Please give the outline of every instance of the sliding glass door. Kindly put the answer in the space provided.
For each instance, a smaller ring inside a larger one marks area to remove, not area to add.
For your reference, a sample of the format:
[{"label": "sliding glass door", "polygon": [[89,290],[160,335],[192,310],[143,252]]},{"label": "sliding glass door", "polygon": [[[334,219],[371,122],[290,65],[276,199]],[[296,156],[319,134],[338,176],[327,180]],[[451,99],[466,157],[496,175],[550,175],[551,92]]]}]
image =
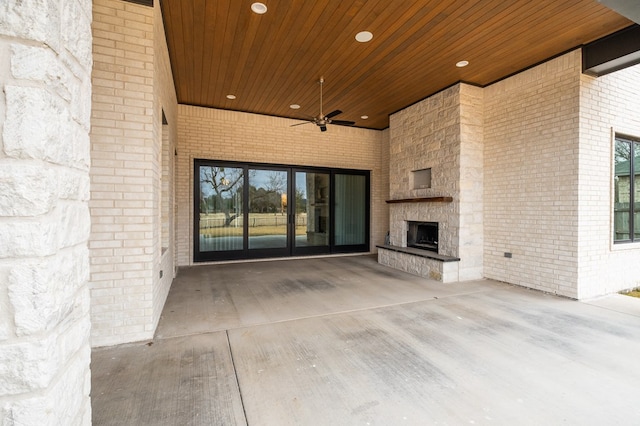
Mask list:
[{"label": "sliding glass door", "polygon": [[297,254],[309,254],[330,253],[330,233],[331,215],[330,202],[331,198],[330,181],[330,172],[308,171],[297,170],[295,174],[295,199],[294,203],[295,225],[295,235],[293,251]]},{"label": "sliding glass door", "polygon": [[255,252],[252,257],[261,257],[260,251],[263,255],[278,256],[288,255],[289,240],[288,235],[289,229],[288,196],[289,171],[285,169],[268,169],[248,168],[248,224],[247,228],[248,242],[248,249]]},{"label": "sliding glass door", "polygon": [[335,193],[334,216],[335,220],[334,235],[334,244],[339,251],[350,251],[365,244],[367,240],[369,226],[367,213],[368,207],[367,175],[361,174],[349,174],[335,173]]},{"label": "sliding glass door", "polygon": [[365,252],[369,250],[369,172],[365,171],[221,162],[206,160],[195,160],[194,183],[194,261],[225,260],[352,252]]},{"label": "sliding glass door", "polygon": [[196,200],[198,205],[195,221],[197,225],[195,230],[196,240],[200,252],[215,253],[241,253],[244,248],[243,235],[244,235],[243,198],[245,177],[243,167],[226,167],[222,165],[210,165],[204,164],[196,167],[198,180],[196,188]]}]

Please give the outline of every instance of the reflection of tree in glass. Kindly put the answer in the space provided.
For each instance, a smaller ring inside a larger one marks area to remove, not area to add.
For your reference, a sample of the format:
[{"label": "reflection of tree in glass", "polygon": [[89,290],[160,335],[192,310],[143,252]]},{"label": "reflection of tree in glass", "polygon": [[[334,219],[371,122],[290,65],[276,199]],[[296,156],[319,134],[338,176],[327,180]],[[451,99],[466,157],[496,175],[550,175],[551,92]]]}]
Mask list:
[{"label": "reflection of tree in glass", "polygon": [[286,188],[286,174],[283,172],[270,172],[268,179],[268,183],[266,187],[267,191],[275,192],[279,194],[283,192]]},{"label": "reflection of tree in glass", "polygon": [[306,203],[306,191],[304,188],[296,187],[295,190],[295,198],[296,214],[302,213],[306,213],[307,208]]},{"label": "reflection of tree in glass", "polygon": [[615,148],[615,158],[617,163],[630,160],[631,158],[630,151],[631,153],[631,144],[619,141],[616,141]]},{"label": "reflection of tree in glass", "polygon": [[224,226],[229,226],[234,219],[238,216],[240,212],[231,215],[234,204],[234,195],[238,194],[241,198],[244,178],[243,169],[239,168],[211,167],[200,167],[200,183],[201,187],[200,196],[200,211],[208,214],[210,210],[214,211],[221,211],[225,216],[225,221]]},{"label": "reflection of tree in glass", "polygon": [[284,200],[283,195],[286,190],[286,172],[276,171],[270,172],[262,186],[249,185],[250,197],[251,202],[250,209],[251,213],[274,213],[278,211],[283,212],[284,206]]}]

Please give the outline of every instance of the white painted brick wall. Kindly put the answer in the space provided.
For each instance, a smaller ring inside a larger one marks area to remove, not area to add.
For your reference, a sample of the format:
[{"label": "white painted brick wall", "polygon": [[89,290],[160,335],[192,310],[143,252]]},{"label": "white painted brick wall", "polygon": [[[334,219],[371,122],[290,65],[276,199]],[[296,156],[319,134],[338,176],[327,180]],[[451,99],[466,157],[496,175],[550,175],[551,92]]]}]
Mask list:
[{"label": "white painted brick wall", "polygon": [[[488,277],[575,298],[582,299],[640,286],[640,270],[636,266],[640,257],[640,244],[618,245],[612,244],[612,166],[613,134],[617,132],[640,137],[640,67],[636,66],[598,78],[581,74],[581,52],[576,50],[485,89],[485,273]],[[504,258],[504,252],[513,252],[513,259]]]},{"label": "white painted brick wall", "polygon": [[89,261],[87,245],[90,223],[88,204],[89,194],[89,119],[91,88],[91,1],[44,2],[29,0],[5,0],[0,5],[0,57],[7,60],[0,61],[0,129],[0,288],[0,425],[78,425],[91,423],[90,393],[89,296]]},{"label": "white painted brick wall", "polygon": [[[580,51],[574,51],[516,75],[484,89],[485,102],[484,163],[484,218],[485,240],[484,269],[486,277],[571,297],[578,296],[578,166],[579,142],[578,119],[581,66]],[[512,252],[513,258],[504,257],[505,252]]]},{"label": "white painted brick wall", "polygon": [[198,158],[250,162],[362,169],[371,170],[371,248],[375,252],[375,245],[383,243],[388,221],[385,202],[388,192],[388,180],[387,165],[382,163],[386,155],[387,132],[337,126],[330,127],[327,132],[321,132],[313,125],[289,127],[297,121],[253,114],[180,105],[178,109],[178,139],[176,171],[177,223],[176,227],[178,262],[179,266],[193,264],[193,159]]},{"label": "white painted brick wall", "polygon": [[[157,281],[153,287],[153,311],[152,322],[154,331],[157,326],[177,268],[175,252],[175,158],[177,135],[177,100],[168,53],[160,6],[158,3],[154,9],[154,48],[155,52],[154,71],[155,75],[154,94],[156,101],[154,105],[154,117],[159,118],[154,121],[154,140],[161,142],[157,144],[158,165],[157,178],[159,199],[155,202],[158,213],[158,224],[155,229],[156,234],[154,238],[157,244],[155,248],[160,255],[154,271],[154,276]],[[161,119],[163,111],[168,121],[164,133]]]},{"label": "white painted brick wall", "polygon": [[640,138],[640,66],[636,66],[597,78],[583,75],[580,81],[580,98],[579,205],[580,212],[578,220],[579,226],[578,243],[579,269],[579,288],[578,297],[585,298],[640,286],[640,270],[637,266],[640,259],[640,243],[630,244],[613,244],[612,239],[613,183],[612,179],[613,155],[613,137],[616,132],[622,134]]},{"label": "white painted brick wall", "polygon": [[92,313],[92,345],[102,346],[149,339],[153,337],[174,273],[174,257],[173,244],[162,254],[161,238],[162,110],[169,119],[169,142],[175,145],[177,124],[176,111],[177,105],[158,1],[153,8],[116,0],[95,0],[93,12],[94,49],[92,129],[91,136],[91,206],[92,226],[90,242]]}]

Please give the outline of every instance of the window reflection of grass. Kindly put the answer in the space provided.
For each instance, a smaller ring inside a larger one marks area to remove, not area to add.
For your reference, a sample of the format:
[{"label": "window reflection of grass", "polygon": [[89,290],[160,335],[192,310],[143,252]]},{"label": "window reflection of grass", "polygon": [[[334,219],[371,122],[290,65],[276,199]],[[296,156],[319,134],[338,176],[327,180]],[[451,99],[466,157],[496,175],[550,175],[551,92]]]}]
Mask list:
[{"label": "window reflection of grass", "polygon": [[[243,236],[243,227],[217,227],[213,228],[200,229],[200,235],[203,235],[211,237],[236,236]],[[253,236],[276,235],[282,235],[286,234],[286,225],[280,226],[260,226],[250,227],[250,235]],[[296,226],[296,236],[306,235],[307,230],[306,226]]]},{"label": "window reflection of grass", "polygon": [[640,288],[638,288],[633,290],[625,292],[622,292],[622,294],[633,297],[640,298]]}]

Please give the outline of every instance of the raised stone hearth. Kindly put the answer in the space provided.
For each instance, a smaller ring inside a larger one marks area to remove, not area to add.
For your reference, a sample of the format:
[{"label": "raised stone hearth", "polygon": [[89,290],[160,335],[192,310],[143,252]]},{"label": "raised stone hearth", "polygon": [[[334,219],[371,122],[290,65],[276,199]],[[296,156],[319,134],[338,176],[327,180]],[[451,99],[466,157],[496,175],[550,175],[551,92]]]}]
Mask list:
[{"label": "raised stone hearth", "polygon": [[440,255],[432,251],[425,250],[411,247],[399,247],[388,245],[378,245],[378,263],[419,276],[430,279],[445,282],[454,282],[459,281],[459,259],[451,256]]}]

